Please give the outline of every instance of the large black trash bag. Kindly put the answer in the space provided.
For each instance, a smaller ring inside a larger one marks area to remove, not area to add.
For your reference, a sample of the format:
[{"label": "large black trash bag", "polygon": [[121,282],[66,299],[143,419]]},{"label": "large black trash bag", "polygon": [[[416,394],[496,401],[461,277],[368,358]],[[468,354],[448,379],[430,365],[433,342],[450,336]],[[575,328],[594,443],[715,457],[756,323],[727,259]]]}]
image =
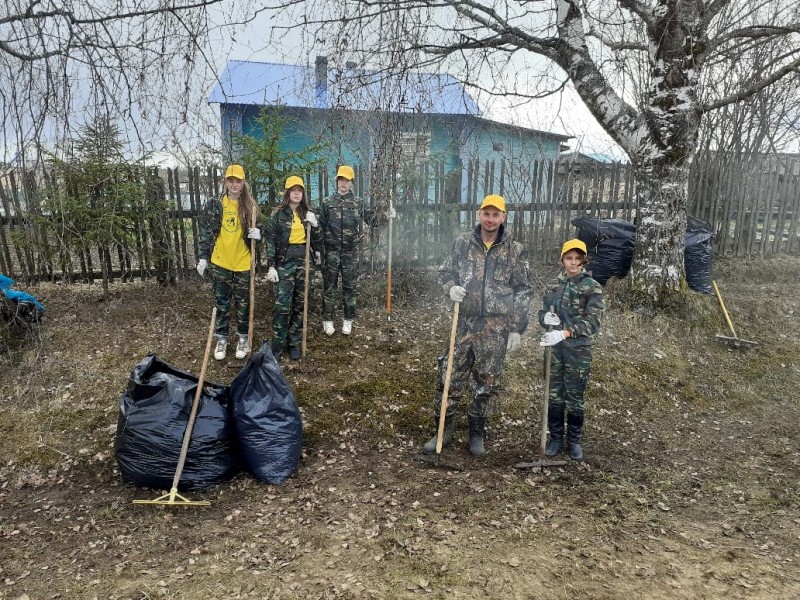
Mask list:
[{"label": "large black trash bag", "polygon": [[687,216],[687,228],[685,236],[685,246],[684,259],[687,283],[688,287],[694,291],[707,294],[712,294],[712,279],[713,251],[711,242],[712,234],[710,224],[698,218]]},{"label": "large black trash bag", "polygon": [[[120,409],[115,442],[116,458],[123,480],[134,485],[169,490],[177,467],[184,436],[197,387],[198,378],[188,372],[175,368],[154,355],[148,355],[131,372],[128,385],[120,400]],[[230,412],[229,391],[226,386],[205,382],[201,397],[179,486],[181,490],[203,490],[229,479],[238,472],[239,467],[235,452],[234,429]]]},{"label": "large black trash bag", "polygon": [[587,269],[595,280],[604,286],[612,276],[624,278],[630,270],[635,243],[636,229],[633,223],[618,219],[602,219],[587,216],[574,219],[571,223],[579,228],[578,238],[586,244],[589,263]]},{"label": "large black trash bag", "polygon": [[275,485],[281,484],[294,472],[300,460],[302,448],[302,421],[299,409],[289,386],[270,350],[269,343],[265,343],[250,359],[247,364],[232,382],[230,387],[235,425],[238,436],[239,451],[245,466],[257,479]]}]

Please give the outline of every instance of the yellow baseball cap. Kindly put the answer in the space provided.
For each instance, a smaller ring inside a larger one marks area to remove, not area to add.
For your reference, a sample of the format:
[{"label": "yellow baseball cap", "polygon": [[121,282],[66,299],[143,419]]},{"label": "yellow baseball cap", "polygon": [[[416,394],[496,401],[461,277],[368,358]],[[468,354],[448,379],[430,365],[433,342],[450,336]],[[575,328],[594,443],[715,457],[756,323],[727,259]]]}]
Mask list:
[{"label": "yellow baseball cap", "polygon": [[353,168],[349,166],[343,165],[338,168],[336,178],[343,177],[351,181],[354,180],[354,176],[355,176]]},{"label": "yellow baseball cap", "polygon": [[291,176],[286,179],[285,184],[285,190],[288,190],[295,186],[299,186],[305,189],[304,183],[302,178],[298,176]]},{"label": "yellow baseball cap", "polygon": [[481,210],[489,206],[494,207],[505,213],[506,212],[505,201],[503,197],[498,195],[487,195],[484,199],[480,207]]},{"label": "yellow baseball cap", "polygon": [[578,239],[572,239],[565,242],[562,247],[561,252],[561,257],[570,250],[575,249],[587,254],[587,249],[586,244],[582,241]]},{"label": "yellow baseball cap", "polygon": [[244,170],[242,166],[238,164],[231,164],[226,170],[225,174],[225,178],[232,177],[242,180],[246,179]]}]

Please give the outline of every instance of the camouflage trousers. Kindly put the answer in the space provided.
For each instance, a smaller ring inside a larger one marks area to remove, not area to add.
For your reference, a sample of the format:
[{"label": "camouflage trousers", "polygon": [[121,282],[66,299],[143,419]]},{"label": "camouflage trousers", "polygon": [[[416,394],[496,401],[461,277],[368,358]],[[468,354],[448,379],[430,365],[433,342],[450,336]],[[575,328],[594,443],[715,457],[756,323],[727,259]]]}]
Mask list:
[{"label": "camouflage trousers", "polygon": [[357,302],[356,295],[356,287],[358,256],[356,251],[326,251],[323,267],[323,305],[322,312],[323,320],[330,321],[334,320],[334,315],[337,303],[337,292],[339,275],[341,272],[342,296],[344,307],[344,319],[349,320],[355,319]]},{"label": "camouflage trousers", "polygon": [[550,407],[566,407],[568,413],[584,413],[584,393],[591,373],[592,355],[592,346],[570,346],[563,342],[552,347],[551,368],[548,400]]},{"label": "camouflage trousers", "polygon": [[250,271],[234,272],[210,263],[209,270],[213,279],[213,288],[217,309],[215,324],[215,336],[228,338],[229,321],[232,305],[236,305],[236,333],[247,336],[249,323],[249,293]]},{"label": "camouflage trousers", "polygon": [[[273,346],[285,349],[288,341],[288,347],[300,349],[302,344],[305,283],[305,262],[304,258],[286,258],[277,269],[279,280],[276,285],[275,296],[276,300],[273,312]],[[314,271],[312,266],[309,276],[309,298],[313,285]]]},{"label": "camouflage trousers", "polygon": [[[479,418],[486,418],[495,410],[504,364],[509,331],[507,319],[503,317],[490,317],[484,318],[468,317],[459,321],[455,343],[447,410],[448,417],[457,415],[462,396],[469,391],[474,391],[473,398],[467,410],[468,417]],[[434,407],[437,419],[440,411],[447,366],[447,356],[438,357],[439,365],[439,377]]]}]

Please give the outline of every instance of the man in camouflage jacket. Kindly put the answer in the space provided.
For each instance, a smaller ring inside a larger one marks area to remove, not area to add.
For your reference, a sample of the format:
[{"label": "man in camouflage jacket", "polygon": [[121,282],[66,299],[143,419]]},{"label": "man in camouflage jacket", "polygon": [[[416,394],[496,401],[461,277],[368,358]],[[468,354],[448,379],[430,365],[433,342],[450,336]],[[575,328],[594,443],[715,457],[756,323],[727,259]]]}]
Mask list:
[{"label": "man in camouflage jacket", "polygon": [[[496,405],[506,352],[517,348],[528,324],[528,313],[531,296],[530,271],[524,247],[513,239],[504,226],[506,216],[504,198],[491,194],[485,198],[478,213],[479,224],[472,231],[457,238],[448,257],[438,272],[443,291],[452,301],[460,303],[458,324],[445,424],[443,446],[451,443],[459,404],[462,396],[474,385],[474,396],[468,408],[470,451],[475,457],[485,454],[483,441],[486,420]],[[435,404],[437,421],[441,406],[447,362],[444,356],[439,361],[439,380]],[[425,453],[435,453],[437,439],[436,435],[422,447]]]}]

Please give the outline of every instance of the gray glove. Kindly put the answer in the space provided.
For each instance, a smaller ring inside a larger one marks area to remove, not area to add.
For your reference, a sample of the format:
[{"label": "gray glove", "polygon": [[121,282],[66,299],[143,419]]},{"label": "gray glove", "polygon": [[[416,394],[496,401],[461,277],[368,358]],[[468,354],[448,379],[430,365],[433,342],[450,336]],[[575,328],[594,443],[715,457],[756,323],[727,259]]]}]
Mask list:
[{"label": "gray glove", "polygon": [[464,300],[467,293],[466,289],[460,286],[455,286],[455,285],[450,288],[449,295],[450,299],[454,302],[458,302],[459,303]]},{"label": "gray glove", "polygon": [[552,346],[556,345],[565,339],[566,337],[563,330],[556,330],[545,333],[541,336],[540,346]]},{"label": "gray glove", "polygon": [[305,221],[309,223],[312,227],[318,227],[318,221],[316,215],[312,212],[308,211],[305,217]]},{"label": "gray glove", "polygon": [[255,227],[252,227],[248,229],[248,231],[247,238],[259,241],[261,238],[261,234],[259,228]]},{"label": "gray glove", "polygon": [[279,277],[277,272],[275,268],[274,267],[270,267],[269,269],[266,277],[268,282],[276,283],[279,281]]},{"label": "gray glove", "polygon": [[197,264],[196,268],[199,275],[202,277],[207,268],[207,260],[205,259],[200,259]]},{"label": "gray glove", "polygon": [[553,326],[559,326],[561,323],[561,321],[557,314],[553,312],[548,312],[543,316],[543,321],[544,325]]},{"label": "gray glove", "polygon": [[521,341],[521,334],[515,332],[511,332],[508,337],[507,347],[507,351],[513,351],[519,348]]}]

